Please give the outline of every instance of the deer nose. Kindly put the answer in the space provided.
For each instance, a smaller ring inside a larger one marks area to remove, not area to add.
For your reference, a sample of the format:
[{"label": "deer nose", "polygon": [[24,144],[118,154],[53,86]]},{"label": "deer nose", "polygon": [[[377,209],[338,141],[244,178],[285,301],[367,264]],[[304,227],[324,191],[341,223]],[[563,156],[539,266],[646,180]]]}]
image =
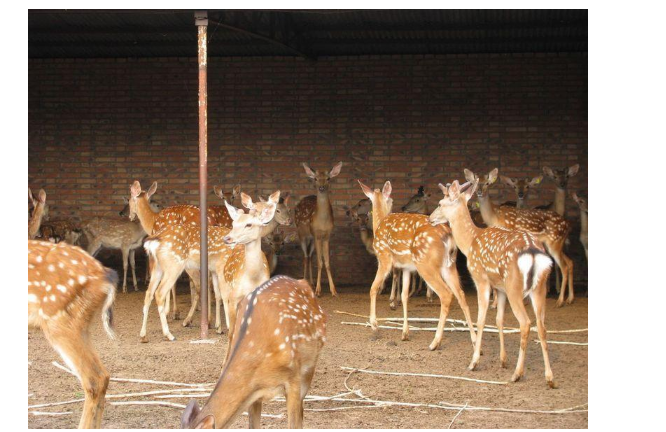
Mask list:
[{"label": "deer nose", "polygon": [[325,191],[325,187],[321,186],[318,188],[320,192],[321,192]]},{"label": "deer nose", "polygon": [[223,237],[223,240],[225,244],[230,244],[232,243],[232,239],[229,235]]}]

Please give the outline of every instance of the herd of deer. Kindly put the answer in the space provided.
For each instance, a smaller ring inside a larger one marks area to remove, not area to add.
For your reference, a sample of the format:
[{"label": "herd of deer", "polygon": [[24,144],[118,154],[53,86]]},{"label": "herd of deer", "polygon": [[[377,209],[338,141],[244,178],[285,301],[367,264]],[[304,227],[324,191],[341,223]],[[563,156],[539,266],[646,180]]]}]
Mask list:
[{"label": "herd of deer", "polygon": [[[500,178],[517,192],[517,201],[496,206],[487,193],[498,177],[497,168],[482,177],[465,169],[466,184],[438,185],[445,196],[431,214],[423,187],[402,209],[403,213],[392,213],[391,183],[387,181],[380,191],[358,181],[366,198],[347,211],[358,227],[366,250],[378,258],[377,272],[370,291],[370,325],[377,331],[376,298],[389,273],[394,272],[390,306],[394,309],[398,280],[402,279],[401,298],[404,320],[402,340],[409,339],[408,300],[418,284],[417,275],[441,300],[440,316],[431,351],[442,343],[444,326],[453,296],[459,302],[467,322],[474,350],[469,369],[474,370],[479,363],[483,330],[491,293],[495,291],[501,366],[506,367],[502,319],[507,298],[521,329],[520,351],[512,382],[522,378],[530,323],[523,299],[531,299],[544,358],[546,382],[555,388],[546,345],[545,314],[546,282],[554,259],[563,274],[557,307],[564,304],[564,294],[568,286],[567,304],[573,301],[573,263],[563,250],[571,226],[564,217],[567,180],[579,170],[577,165],[564,170],[543,169],[556,183],[556,201],[547,209],[525,209],[528,190],[543,180]],[[288,194],[277,191],[257,203],[237,186],[230,194],[214,189],[225,205],[208,207],[208,262],[215,302],[215,329],[222,333],[221,306],[229,336],[229,347],[219,382],[202,410],[192,401],[182,416],[182,427],[225,427],[244,410],[249,411],[250,427],[259,425],[262,402],[285,392],[290,427],[302,426],[303,405],[325,337],[326,317],[315,297],[321,295],[321,270],[325,268],[332,296],[337,295],[329,261],[329,246],[334,220],[329,192],[331,179],[341,173],[341,161],[329,171],[312,169],[304,163],[305,174],[315,183],[316,195],[304,197],[294,209],[298,240],[303,252],[303,281],[283,276],[271,277],[281,245],[292,239],[276,230],[281,225],[292,225]],[[73,245],[34,240],[48,211],[44,189],[35,196],[28,190],[33,207],[29,223],[28,325],[41,328],[50,343],[80,380],[85,392],[85,404],[79,427],[100,427],[109,376],[90,343],[88,328],[93,315],[101,309],[105,330],[112,337],[112,312],[117,276],[91,256],[102,247],[121,249],[123,257],[123,293],[130,261],[135,291],[134,250],[143,244],[149,258],[150,281],[145,298],[140,339],[145,343],[149,307],[155,298],[164,337],[174,341],[167,319],[172,305],[176,317],[175,283],[184,270],[190,277],[191,307],[182,325],[189,326],[198,303],[200,250],[199,208],[190,204],[159,208],[152,207],[151,198],[158,188],[156,182],[145,192],[137,180],[131,186],[124,220],[97,218],[83,223],[82,230],[88,240],[88,253]],[[478,292],[478,316],[475,330],[456,267],[458,249],[467,257],[467,266]],[[587,256],[587,203],[573,193],[581,211],[581,239]],[[261,250],[261,238],[268,238],[271,249],[268,258]],[[318,266],[315,286],[312,271],[312,257],[315,252]],[[469,202],[476,193],[478,210]],[[235,207],[238,198],[245,210]]]}]

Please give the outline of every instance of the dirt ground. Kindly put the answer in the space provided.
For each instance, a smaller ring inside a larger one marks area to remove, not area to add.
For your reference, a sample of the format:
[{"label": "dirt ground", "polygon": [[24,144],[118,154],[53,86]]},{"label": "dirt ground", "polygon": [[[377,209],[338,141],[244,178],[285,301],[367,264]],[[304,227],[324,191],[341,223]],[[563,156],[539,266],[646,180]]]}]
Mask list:
[{"label": "dirt ground", "polygon": [[[429,373],[460,376],[486,380],[509,381],[517,359],[519,335],[506,335],[509,369],[502,369],[499,364],[498,338],[496,334],[484,332],[483,355],[479,369],[473,372],[466,370],[473,354],[468,332],[447,332],[440,350],[432,352],[427,349],[434,332],[413,331],[409,341],[401,342],[399,330],[383,330],[374,338],[369,328],[341,325],[341,321],[365,321],[362,319],[333,313],[338,310],[367,315],[369,307],[368,287],[341,287],[339,298],[321,297],[322,305],[329,315],[328,340],[320,358],[310,395],[329,396],[345,392],[344,381],[350,373],[341,370],[341,366],[386,371]],[[493,385],[437,378],[352,374],[347,383],[371,399],[434,404],[445,402],[475,406],[538,410],[556,410],[585,404],[588,400],[588,346],[549,345],[552,368],[559,388],[552,390],[545,384],[543,360],[534,330],[530,336],[526,361],[525,377],[518,383],[507,385]],[[211,332],[216,344],[190,344],[199,337],[198,312],[193,327],[183,328],[180,321],[170,322],[170,328],[177,339],[174,343],[163,340],[155,306],[150,311],[147,344],[139,343],[139,335],[144,291],[118,294],[114,312],[117,340],[107,339],[98,320],[93,323],[93,338],[105,365],[113,377],[134,378],[195,383],[216,382],[227,347],[226,335],[219,336]],[[304,426],[308,428],[446,428],[459,411],[420,407],[380,407],[322,412],[306,411],[310,408],[334,408],[352,405],[348,403],[325,401],[306,403]],[[62,362],[39,330],[29,330],[29,405],[81,398],[83,393],[77,379],[52,366],[53,359]],[[455,420],[453,428],[588,428],[588,413],[548,414],[464,411]],[[183,409],[158,406],[112,406],[107,402],[103,423],[104,428],[177,428]],[[588,303],[586,297],[578,297],[573,305],[557,309],[553,298],[549,298],[546,324],[549,329],[588,328]],[[72,414],[54,417],[28,415],[29,428],[73,428],[78,424],[82,403],[39,409],[54,412],[72,411]],[[409,314],[413,317],[438,317],[439,303],[428,304],[424,296],[411,298]],[[166,386],[110,382],[108,394],[164,389]],[[402,312],[389,310],[388,297],[385,292],[378,301],[378,317],[400,316]],[[588,333],[550,334],[549,340],[587,342]],[[285,428],[288,422],[285,418],[262,418],[262,428]],[[284,401],[264,404],[264,413],[286,414]],[[178,305],[185,312],[190,300],[184,285],[179,288]],[[468,290],[466,294],[474,317],[476,317],[476,294]],[[449,318],[463,319],[462,311],[454,300]],[[506,326],[516,326],[517,322],[507,306]],[[239,417],[233,427],[247,427],[247,417]],[[494,324],[495,311],[489,311],[487,324]],[[187,397],[167,401],[186,405]],[[142,400],[157,400],[148,396]]]}]

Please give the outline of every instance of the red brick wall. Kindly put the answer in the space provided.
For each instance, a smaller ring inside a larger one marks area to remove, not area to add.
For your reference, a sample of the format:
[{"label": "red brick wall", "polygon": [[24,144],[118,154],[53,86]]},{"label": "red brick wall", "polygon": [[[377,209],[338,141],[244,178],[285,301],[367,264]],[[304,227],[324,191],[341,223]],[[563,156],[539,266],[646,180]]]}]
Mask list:
[{"label": "red brick wall", "polygon": [[[389,178],[393,183],[395,206],[402,206],[421,184],[438,197],[437,183],[463,178],[462,168],[485,171],[497,166],[502,174],[533,176],[545,165],[560,167],[581,163],[581,172],[570,181],[573,189],[585,190],[587,186],[587,55],[513,55],[341,57],[323,58],[314,63],[292,58],[211,58],[209,64],[209,183],[229,187],[240,182],[246,192],[267,194],[277,188],[301,197],[313,192],[300,164],[306,160],[315,168],[330,168],[340,159],[345,165],[332,186],[336,223],[331,245],[334,276],[339,284],[372,281],[376,263],[362,248],[356,230],[353,237],[342,207],[363,199],[356,177],[376,187]],[[197,203],[197,68],[195,59],[165,58],[159,59],[29,60],[29,186],[46,188],[53,215],[88,216],[116,213],[135,178],[146,188],[154,180],[160,182],[156,198],[162,204]],[[301,250],[293,245],[286,250],[284,273],[301,274]],[[529,204],[536,205],[552,200],[554,185],[547,181],[531,195]],[[497,200],[513,198],[509,188],[499,185],[494,190]],[[578,212],[569,199],[568,216],[577,226]],[[211,194],[210,203],[219,201]]]}]

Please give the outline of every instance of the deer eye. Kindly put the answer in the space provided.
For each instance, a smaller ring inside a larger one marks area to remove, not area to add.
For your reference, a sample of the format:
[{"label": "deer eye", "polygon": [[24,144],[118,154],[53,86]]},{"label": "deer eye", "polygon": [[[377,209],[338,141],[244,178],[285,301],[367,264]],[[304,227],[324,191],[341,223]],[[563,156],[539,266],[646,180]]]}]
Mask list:
[{"label": "deer eye", "polygon": [[247,228],[248,228],[252,226],[252,225],[253,224],[249,223],[244,226]]}]

